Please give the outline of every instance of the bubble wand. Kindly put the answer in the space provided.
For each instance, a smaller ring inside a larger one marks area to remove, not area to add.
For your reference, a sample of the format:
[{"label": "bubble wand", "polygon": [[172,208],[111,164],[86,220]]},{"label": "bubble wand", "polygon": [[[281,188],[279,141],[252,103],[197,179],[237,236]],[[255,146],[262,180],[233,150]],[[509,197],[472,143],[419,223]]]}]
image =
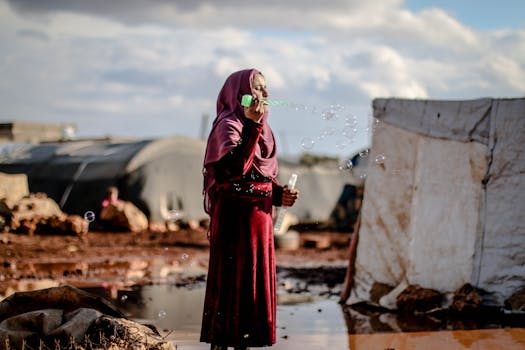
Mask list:
[{"label": "bubble wand", "polygon": [[[264,104],[275,106],[283,106],[288,105],[288,102],[284,101],[279,101],[266,99],[262,99],[261,102]],[[249,107],[252,103],[253,97],[252,95],[247,94],[242,96],[241,101],[241,105],[245,107]]]},{"label": "bubble wand", "polygon": [[[276,222],[274,226],[274,233],[278,233],[280,231],[281,227],[282,224],[287,211],[287,208],[288,207],[284,206],[279,209],[279,213]],[[297,175],[296,173],[292,173],[289,179],[288,184],[288,188],[292,191],[295,187],[296,182],[297,180]]]}]

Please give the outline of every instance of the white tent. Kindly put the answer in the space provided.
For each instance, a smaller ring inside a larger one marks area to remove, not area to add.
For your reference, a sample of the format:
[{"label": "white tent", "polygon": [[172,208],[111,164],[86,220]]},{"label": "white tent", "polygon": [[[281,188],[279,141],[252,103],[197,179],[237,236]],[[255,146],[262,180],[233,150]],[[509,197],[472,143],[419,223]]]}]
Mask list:
[{"label": "white tent", "polygon": [[[416,284],[443,292],[453,291],[467,282],[490,293],[493,298],[486,301],[501,305],[503,301],[525,284],[525,99],[486,99],[466,101],[444,101],[385,99],[377,99],[373,101],[374,117],[379,121],[373,136],[362,210],[355,266],[354,285],[349,303],[370,299],[369,290],[375,281],[401,288],[407,284]],[[386,306],[388,298],[383,298],[382,304]]]}]

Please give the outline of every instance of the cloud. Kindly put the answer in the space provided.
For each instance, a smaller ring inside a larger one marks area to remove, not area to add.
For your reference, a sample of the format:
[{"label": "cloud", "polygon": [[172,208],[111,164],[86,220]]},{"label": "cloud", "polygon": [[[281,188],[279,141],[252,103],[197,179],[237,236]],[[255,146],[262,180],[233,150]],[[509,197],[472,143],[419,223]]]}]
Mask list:
[{"label": "cloud", "polygon": [[[525,77],[525,30],[479,31],[464,25],[442,9],[430,7],[419,12],[407,11],[402,0],[344,1],[321,2],[317,1],[179,1],[157,0],[32,1],[11,0],[0,3],[0,75],[0,101],[3,119],[39,119],[57,122],[77,121],[80,135],[113,134],[138,137],[183,133],[198,136],[201,114],[214,114],[216,94],[231,71],[252,67],[260,69],[265,75],[273,98],[286,100],[306,107],[272,110],[272,127],[279,138],[287,138],[288,152],[301,153],[300,140],[305,137],[317,137],[321,129],[344,129],[344,117],[328,122],[320,117],[320,111],[331,105],[346,105],[344,115],[356,114],[363,129],[358,149],[369,140],[364,130],[369,118],[371,100],[375,97],[442,98],[466,99],[484,96],[502,97],[523,96]],[[338,149],[334,145],[341,135],[336,133],[331,142],[324,138],[325,148],[311,151],[350,152],[350,148]]]}]

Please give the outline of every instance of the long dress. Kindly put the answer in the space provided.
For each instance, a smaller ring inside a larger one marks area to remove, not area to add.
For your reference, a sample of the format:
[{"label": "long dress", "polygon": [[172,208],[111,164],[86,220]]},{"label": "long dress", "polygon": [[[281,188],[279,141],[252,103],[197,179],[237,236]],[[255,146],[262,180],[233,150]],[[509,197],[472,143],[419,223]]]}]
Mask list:
[{"label": "long dress", "polygon": [[274,248],[272,218],[272,205],[280,203],[282,195],[282,188],[274,179],[262,176],[250,165],[261,129],[256,123],[248,122],[243,131],[243,142],[238,145],[214,166],[217,185],[215,204],[211,213],[210,232],[210,255],[201,333],[201,341],[224,346],[265,346],[274,344],[276,340],[276,297]]}]

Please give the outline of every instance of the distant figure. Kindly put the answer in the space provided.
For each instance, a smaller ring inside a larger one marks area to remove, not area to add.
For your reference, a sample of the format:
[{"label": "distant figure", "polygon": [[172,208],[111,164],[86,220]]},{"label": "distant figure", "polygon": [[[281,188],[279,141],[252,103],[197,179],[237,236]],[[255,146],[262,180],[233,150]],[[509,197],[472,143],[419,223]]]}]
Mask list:
[{"label": "distant figure", "polygon": [[119,192],[117,188],[113,186],[108,188],[106,198],[103,200],[101,205],[100,220],[103,227],[110,230],[139,232],[148,229],[148,220],[144,213],[137,208],[133,203],[119,199]]},{"label": "distant figure", "polygon": [[[229,346],[239,350],[252,346],[259,347],[273,345],[276,341],[276,289],[272,205],[292,206],[298,197],[298,192],[279,185],[276,180],[278,167],[275,140],[267,120],[268,114],[267,106],[263,101],[268,95],[264,76],[256,69],[235,72],[228,77],[218,96],[217,105],[217,115],[208,139],[204,164],[204,200],[205,210],[210,216],[210,255],[200,341],[211,343],[211,350],[225,350]],[[252,95],[252,104],[248,107],[241,106],[241,97],[245,94]]]},{"label": "distant figure", "polygon": [[107,209],[110,204],[117,205],[118,203],[122,203],[122,201],[118,198],[119,194],[118,188],[114,186],[110,186],[107,190],[107,194],[106,198],[102,201],[102,208],[100,216],[102,220],[103,219],[107,211]]}]

